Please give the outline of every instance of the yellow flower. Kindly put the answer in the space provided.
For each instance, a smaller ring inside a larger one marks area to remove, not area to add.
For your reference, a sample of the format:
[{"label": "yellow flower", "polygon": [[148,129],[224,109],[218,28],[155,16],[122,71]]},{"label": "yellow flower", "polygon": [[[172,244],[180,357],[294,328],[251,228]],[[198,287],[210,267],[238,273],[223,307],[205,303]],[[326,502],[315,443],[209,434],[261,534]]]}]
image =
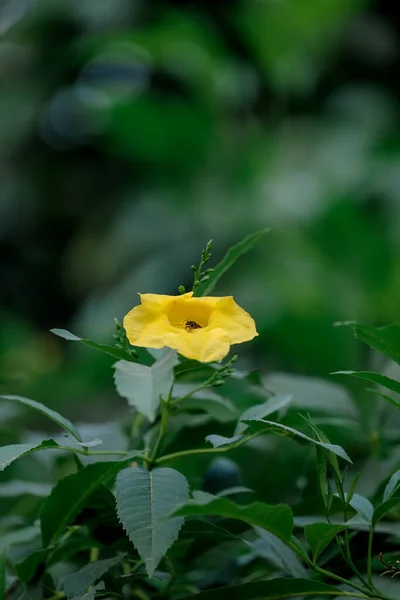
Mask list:
[{"label": "yellow flower", "polygon": [[153,348],[171,347],[185,357],[203,362],[210,362],[220,360],[228,354],[231,345],[251,340],[258,335],[254,321],[249,314],[236,304],[232,297],[193,297],[193,291],[179,296],[175,296],[151,294],[140,294],[141,304],[133,308],[125,317],[123,323],[130,343],[137,346]]}]

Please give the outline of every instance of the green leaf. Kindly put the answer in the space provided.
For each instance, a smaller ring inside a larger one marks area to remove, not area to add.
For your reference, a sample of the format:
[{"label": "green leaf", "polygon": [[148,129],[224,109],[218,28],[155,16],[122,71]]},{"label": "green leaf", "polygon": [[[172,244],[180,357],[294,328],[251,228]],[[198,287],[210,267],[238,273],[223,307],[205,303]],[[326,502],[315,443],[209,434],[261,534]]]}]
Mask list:
[{"label": "green leaf", "polygon": [[105,589],[105,585],[102,581],[85,593],[83,595],[80,593],[69,600],[94,600],[96,593],[101,591]]},{"label": "green leaf", "polygon": [[400,500],[399,496],[394,498],[390,498],[375,508],[372,519],[372,528],[374,529],[377,523],[387,514],[394,509],[400,506]]},{"label": "green leaf", "polygon": [[209,434],[211,435],[206,436],[205,440],[211,443],[214,448],[216,448],[224,446],[229,446],[234,444],[238,441],[242,439],[244,437],[241,435],[237,435],[230,438],[226,437],[216,434]]},{"label": "green leaf", "polygon": [[290,542],[293,525],[293,519],[292,512],[289,506],[283,505],[269,505],[258,501],[248,505],[237,505],[230,500],[224,497],[216,497],[209,494],[201,494],[195,500],[188,503],[173,513],[177,516],[202,516],[207,515],[240,520],[245,522],[253,526],[258,526],[272,533],[280,539],[287,543]]},{"label": "green leaf", "polygon": [[118,556],[113,558],[95,561],[88,564],[78,571],[67,576],[63,582],[63,589],[68,598],[71,598],[85,592],[90,586],[94,584],[106,573],[113,567],[121,562],[123,557]]},{"label": "green leaf", "polygon": [[239,258],[253,248],[264,236],[270,229],[264,229],[247,236],[229,249],[223,258],[209,275],[209,278],[198,286],[194,291],[194,296],[205,296],[210,294],[219,280],[235,263]]},{"label": "green leaf", "polygon": [[357,473],[354,477],[350,486],[349,490],[346,495],[346,499],[348,503],[350,503],[354,495],[358,482],[360,475],[360,473]]},{"label": "green leaf", "polygon": [[235,430],[234,435],[238,435],[244,432],[248,427],[245,422],[246,420],[262,419],[288,406],[292,400],[292,395],[288,394],[281,394],[272,397],[262,404],[252,406],[243,412],[239,419],[239,422]]},{"label": "green leaf", "polygon": [[245,420],[244,422],[249,425],[251,430],[266,434],[271,433],[289,437],[294,440],[300,443],[310,443],[321,447],[337,456],[338,456],[351,463],[352,461],[342,447],[332,444],[321,442],[309,437],[301,432],[280,423],[273,422],[262,419],[258,419],[254,420]]},{"label": "green leaf", "polygon": [[307,542],[313,554],[313,561],[316,562],[317,558],[338,534],[345,529],[345,525],[335,525],[327,523],[317,523],[306,526],[304,531]]},{"label": "green leaf", "polygon": [[320,493],[325,506],[326,506],[326,502],[327,484],[328,486],[327,477],[327,471],[328,467],[327,458],[325,450],[317,446],[316,449],[317,471],[317,475]]},{"label": "green leaf", "polygon": [[336,596],[340,596],[340,589],[330,585],[313,580],[297,578],[276,578],[263,581],[252,582],[233,586],[222,587],[212,590],[201,592],[195,596],[186,596],[180,600],[220,600],[224,598],[231,600],[275,600],[295,597],[316,596],[320,597],[325,595]]},{"label": "green leaf", "polygon": [[351,498],[352,499],[347,500],[348,496],[346,493],[345,497],[351,507],[358,513],[361,518],[363,522],[370,525],[372,521],[374,512],[374,508],[371,502],[366,498],[356,493],[354,493]]},{"label": "green leaf", "polygon": [[131,467],[121,471],[118,475],[116,485],[116,493],[117,511],[120,521],[145,564],[147,573],[151,577],[159,562],[176,539],[183,522],[182,518],[168,518],[173,511],[188,500],[188,484],[186,478],[180,473],[170,468],[162,468],[149,471],[136,467]]},{"label": "green leaf", "polygon": [[120,360],[124,360],[130,362],[137,362],[135,358],[128,352],[122,349],[109,345],[101,344],[88,339],[83,339],[77,336],[66,330],[62,329],[51,329],[50,332],[66,340],[79,342],[94,349],[98,350]]},{"label": "green leaf", "polygon": [[34,451],[47,448],[57,448],[58,444],[53,440],[45,440],[39,443],[27,444],[17,444],[6,446],[0,447],[0,471],[4,470],[7,467],[14,461]]},{"label": "green leaf", "polygon": [[316,446],[317,462],[318,469],[320,469],[323,458],[322,458],[321,453],[325,454],[326,461],[325,470],[325,480],[327,487],[327,492],[323,499],[327,511],[329,512],[332,504],[333,496],[332,488],[330,480],[327,479],[327,470],[329,464],[338,493],[344,503],[345,494],[343,488],[343,483],[338,460],[336,454],[333,453],[326,450],[326,445],[330,445],[330,442],[326,435],[308,418],[302,417],[311,428],[316,438],[318,444],[322,444],[322,446]]},{"label": "green leaf", "polygon": [[335,375],[351,375],[374,383],[382,386],[395,392],[400,394],[400,382],[388,377],[374,372],[360,371],[338,371],[330,374]]},{"label": "green leaf", "polygon": [[27,495],[42,497],[48,496],[53,486],[50,483],[19,480],[14,479],[0,484],[0,497],[19,497]]},{"label": "green leaf", "polygon": [[6,597],[5,594],[6,589],[7,585],[6,559],[5,555],[1,553],[0,558],[0,599],[4,599]]},{"label": "green leaf", "polygon": [[374,326],[360,324],[356,322],[347,322],[343,325],[353,325],[355,337],[359,340],[367,344],[373,349],[381,352],[396,362],[400,364],[400,324],[394,324],[382,327],[372,327]]},{"label": "green leaf", "polygon": [[308,376],[278,372],[273,372],[263,377],[265,386],[276,393],[283,394],[293,394],[293,399],[291,405],[292,410],[297,410],[339,415],[342,417],[357,417],[357,411],[350,395],[346,388],[338,383]]},{"label": "green leaf", "polygon": [[167,396],[173,383],[173,367],[177,360],[177,353],[173,350],[168,350],[151,366],[147,366],[135,363],[129,363],[125,361],[118,361],[114,366],[115,370],[114,379],[118,394],[127,400],[129,405],[134,407],[141,414],[148,418],[152,423],[155,419],[161,396]]},{"label": "green leaf", "polygon": [[391,477],[388,483],[385,488],[383,495],[383,501],[385,501],[389,499],[395,491],[397,488],[400,481],[400,470],[397,470]]},{"label": "green leaf", "polygon": [[47,567],[50,567],[60,562],[65,562],[79,553],[85,551],[101,546],[100,542],[97,541],[88,535],[84,535],[80,529],[73,533],[68,531],[64,539],[62,539],[58,542],[56,547],[50,554],[46,562]]},{"label": "green leaf", "polygon": [[51,549],[52,548],[46,548],[35,551],[28,555],[24,560],[14,566],[19,579],[25,583],[29,582],[35,575],[38,569],[45,561]]},{"label": "green leaf", "polygon": [[[222,397],[212,389],[203,389],[186,399],[181,405],[180,410],[187,411],[201,411],[209,414],[212,419],[222,423],[237,421],[239,414],[238,409],[230,399]],[[193,384],[183,383],[174,383],[173,398],[177,399],[192,391],[195,386],[197,387],[198,383]]]},{"label": "green leaf", "polygon": [[388,402],[397,408],[400,408],[400,402],[394,398],[388,395],[377,389],[371,388],[366,388],[366,391],[368,391],[380,396],[381,397]]},{"label": "green leaf", "polygon": [[49,408],[43,404],[33,400],[26,398],[18,396],[10,395],[1,395],[0,398],[16,402],[32,408],[36,410],[50,419],[57,424],[62,428],[69,433],[76,439],[81,442],[82,440],[79,432],[73,423],[61,415],[57,412]]},{"label": "green leaf", "polygon": [[15,530],[7,533],[3,533],[0,537],[0,550],[1,552],[10,550],[8,549],[15,545],[23,545],[28,544],[33,541],[39,540],[40,536],[40,530],[38,526],[33,525]]},{"label": "green leaf", "polygon": [[50,495],[44,502],[40,511],[40,516],[43,544],[47,546],[60,536],[64,531],[65,527],[72,522],[79,513],[84,508],[85,504],[97,488],[107,480],[113,478],[118,470],[123,467],[124,461],[118,462],[100,462],[91,464],[73,474],[67,476],[60,480],[53,489]]},{"label": "green leaf", "polygon": [[306,577],[307,573],[297,555],[288,545],[271,533],[260,527],[254,527],[256,533],[261,537],[250,545],[258,555],[273,563],[278,569],[292,577]]}]

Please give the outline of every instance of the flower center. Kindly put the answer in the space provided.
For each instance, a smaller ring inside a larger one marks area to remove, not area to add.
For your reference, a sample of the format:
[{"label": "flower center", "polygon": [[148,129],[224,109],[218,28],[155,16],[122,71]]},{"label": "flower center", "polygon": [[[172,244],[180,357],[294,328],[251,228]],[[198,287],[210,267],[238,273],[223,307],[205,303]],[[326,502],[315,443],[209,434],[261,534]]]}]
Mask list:
[{"label": "flower center", "polygon": [[179,297],[169,305],[166,312],[169,321],[172,326],[178,329],[185,330],[188,332],[192,332],[198,329],[207,327],[212,310],[203,303],[202,299],[198,298],[194,299],[181,299]]},{"label": "flower center", "polygon": [[186,321],[185,328],[186,331],[191,332],[192,330],[201,328],[203,327],[194,321]]}]

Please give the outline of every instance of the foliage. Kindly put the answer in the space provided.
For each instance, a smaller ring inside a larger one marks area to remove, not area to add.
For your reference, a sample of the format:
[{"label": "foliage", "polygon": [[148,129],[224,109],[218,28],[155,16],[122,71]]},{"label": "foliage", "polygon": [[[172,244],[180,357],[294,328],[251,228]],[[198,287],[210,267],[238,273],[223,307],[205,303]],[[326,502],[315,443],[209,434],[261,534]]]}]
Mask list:
[{"label": "foliage", "polygon": [[[222,362],[203,364],[185,358],[168,349],[147,351],[143,356],[153,364],[142,364],[138,349],[129,347],[117,322],[116,348],[125,349],[127,361],[117,356],[115,383],[117,392],[125,399],[133,421],[123,449],[92,449],[104,443],[99,439],[84,442],[85,434],[68,419],[39,402],[17,396],[3,395],[1,399],[34,409],[60,427],[68,444],[49,439],[0,447],[3,469],[34,452],[38,456],[52,451],[56,453],[49,461],[50,473],[57,478],[49,494],[36,491],[28,482],[15,488],[33,497],[16,527],[10,520],[0,570],[0,583],[4,597],[36,597],[73,600],[120,597],[159,598],[236,598],[260,599],[330,595],[386,599],[391,597],[375,583],[374,541],[400,505],[398,496],[399,470],[392,474],[383,491],[379,488],[368,498],[358,493],[359,474],[346,486],[346,474],[352,461],[341,445],[331,443],[309,413],[298,420],[292,406],[293,396],[267,389],[258,373],[242,373],[233,368],[236,356]],[[241,485],[240,468],[236,462],[215,460],[206,469],[196,458],[230,452],[246,445],[255,453],[259,442],[262,455],[267,453],[264,441],[274,436],[315,448],[320,498],[312,500],[315,512],[306,520],[301,503],[268,503],[246,499],[252,490]],[[395,329],[369,330],[367,342],[393,358],[400,354],[400,340],[390,333]],[[234,246],[227,254],[231,265],[262,236],[255,235]],[[206,435],[201,445],[194,439],[219,423],[221,433]],[[393,578],[399,571],[379,555],[379,559]],[[201,264],[194,279],[194,289],[202,289]],[[236,413],[219,402],[225,398],[241,409]],[[56,454],[64,455],[64,473],[58,472]],[[385,385],[386,379],[369,372],[367,379]],[[93,349],[104,353],[104,346],[84,340]],[[227,258],[211,272],[224,273]],[[213,390],[208,403],[200,401],[206,390]],[[68,340],[81,340],[72,334],[60,332]],[[353,324],[357,336],[367,328]],[[233,427],[233,437],[221,435]],[[343,372],[363,377],[365,373]],[[211,258],[203,251],[202,260]],[[19,506],[13,505],[9,517]]]},{"label": "foliage", "polygon": [[[144,2],[140,0],[0,1],[0,280],[0,600],[57,600],[221,598],[352,597],[397,598],[399,594],[399,458],[400,396],[398,300],[400,294],[398,168],[400,150],[398,120],[399,20],[395,3],[358,0],[214,0]],[[239,357],[205,365],[160,351],[130,346],[121,323],[140,292],[176,294],[193,288],[195,294],[232,295],[255,319],[259,336],[250,343],[233,348]],[[161,487],[157,473],[172,479]],[[138,489],[128,481],[139,478]]]}]

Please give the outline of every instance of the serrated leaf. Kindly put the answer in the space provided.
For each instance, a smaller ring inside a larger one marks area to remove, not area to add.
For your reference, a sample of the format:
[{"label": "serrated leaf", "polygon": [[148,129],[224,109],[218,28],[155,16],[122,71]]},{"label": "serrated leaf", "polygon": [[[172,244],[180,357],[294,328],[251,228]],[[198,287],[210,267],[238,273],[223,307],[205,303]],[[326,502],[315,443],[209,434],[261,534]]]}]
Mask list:
[{"label": "serrated leaf", "polygon": [[390,403],[391,405],[397,407],[395,408],[400,408],[400,402],[394,398],[384,393],[378,389],[370,388],[366,388],[366,391],[370,391],[379,396]]},{"label": "serrated leaf", "polygon": [[146,566],[147,572],[150,578],[162,558],[176,539],[183,522],[182,518],[168,518],[177,507],[187,502],[189,493],[187,480],[181,473],[170,468],[161,468],[150,471],[137,467],[132,467],[122,470],[118,475],[116,485],[116,499],[118,516],[124,528]]},{"label": "serrated leaf", "polygon": [[[327,595],[332,596],[339,596],[341,592],[339,588],[313,580],[298,578],[276,578],[268,580],[253,582],[237,585],[222,587],[215,589],[201,592],[195,596],[195,600],[220,600],[224,598],[231,600],[276,600],[295,597],[315,596],[319,597]],[[183,597],[181,600],[193,600],[194,595]]]},{"label": "serrated leaf", "polygon": [[292,512],[289,506],[283,505],[269,505],[258,501],[248,505],[238,505],[224,497],[216,497],[209,494],[202,494],[197,496],[195,501],[190,502],[173,513],[178,516],[202,516],[206,515],[215,516],[232,519],[238,519],[247,523],[253,526],[258,526],[272,533],[285,542],[290,542],[291,534],[293,526],[293,519]]},{"label": "serrated leaf", "polygon": [[273,422],[262,419],[257,419],[253,420],[245,420],[244,422],[249,425],[250,429],[254,431],[259,431],[265,433],[265,434],[272,433],[288,437],[300,443],[310,443],[321,447],[337,456],[338,456],[351,463],[351,460],[343,448],[337,445],[321,442],[309,437],[301,432],[280,423]]},{"label": "serrated leaf", "polygon": [[387,514],[394,509],[400,507],[400,498],[394,497],[396,498],[391,498],[387,500],[375,508],[372,518],[372,528],[374,529],[377,523]]},{"label": "serrated leaf", "polygon": [[81,593],[74,597],[69,600],[94,600],[96,593],[101,591],[105,589],[105,586],[103,582],[101,582],[86,592],[82,594]]},{"label": "serrated leaf", "polygon": [[400,482],[400,470],[397,470],[391,477],[388,483],[385,488],[383,495],[383,500],[384,502],[389,499],[397,488]]},{"label": "serrated leaf", "polygon": [[209,275],[208,280],[198,286],[194,291],[194,296],[205,296],[210,294],[219,280],[235,263],[239,258],[253,248],[264,236],[270,229],[264,229],[247,236],[229,249],[223,258]]},{"label": "serrated leaf", "polygon": [[247,429],[246,420],[263,419],[272,414],[288,406],[292,400],[292,395],[288,394],[281,394],[269,398],[265,403],[253,406],[244,411],[240,417],[239,421],[234,433],[235,436],[239,435]]},{"label": "serrated leaf", "polygon": [[357,339],[369,345],[373,349],[381,352],[396,362],[400,364],[400,324],[394,324],[382,327],[375,327],[354,322],[343,323],[353,325],[355,336]]},{"label": "serrated leaf", "polygon": [[374,383],[380,385],[397,393],[400,394],[400,382],[381,374],[375,372],[359,371],[338,371],[330,374],[335,375],[351,375]]},{"label": "serrated leaf", "polygon": [[161,396],[167,396],[173,383],[173,367],[177,360],[177,353],[173,350],[168,350],[151,366],[147,366],[135,363],[129,363],[125,361],[118,361],[114,366],[115,370],[114,379],[118,394],[127,400],[129,405],[133,407],[141,414],[148,418],[152,423],[155,419]]},{"label": "serrated leaf", "polygon": [[126,361],[131,362],[137,362],[135,358],[129,353],[122,349],[109,345],[101,344],[88,339],[84,339],[77,336],[66,330],[65,329],[50,329],[51,333],[52,333],[66,340],[71,341],[79,342],[87,346],[100,351],[109,355],[117,359]]},{"label": "serrated leaf", "polygon": [[31,581],[35,575],[38,569],[45,561],[51,549],[52,548],[46,548],[35,551],[28,555],[24,560],[19,563],[15,565],[15,569],[18,576],[21,581],[25,583]]},{"label": "serrated leaf", "polygon": [[67,576],[63,582],[63,589],[67,597],[71,598],[85,592],[92,585],[113,567],[121,562],[122,557],[117,557],[91,562],[78,571]]},{"label": "serrated leaf", "polygon": [[27,444],[17,444],[6,446],[0,447],[0,471],[4,470],[7,467],[14,461],[33,452],[41,449],[50,448],[57,448],[58,444],[54,440],[50,439],[51,440],[45,440],[39,443]]},{"label": "serrated leaf", "polygon": [[83,441],[78,430],[74,424],[60,414],[41,403],[27,398],[11,395],[1,395],[0,398],[3,399],[8,400],[22,404],[36,410],[56,423],[62,428],[73,436],[77,441]]},{"label": "serrated leaf", "polygon": [[49,497],[44,501],[39,514],[40,518],[43,543],[46,546],[50,544],[55,540],[63,533],[66,526],[71,523],[83,508],[88,500],[98,487],[104,482],[114,477],[118,470],[124,466],[124,461],[118,462],[100,462],[91,464],[82,469],[77,472],[67,476],[60,480],[53,489]]},{"label": "serrated leaf", "polygon": [[315,523],[305,527],[304,531],[307,542],[313,554],[313,561],[316,562],[317,558],[339,533],[346,528],[344,525],[335,525],[328,523]]}]

